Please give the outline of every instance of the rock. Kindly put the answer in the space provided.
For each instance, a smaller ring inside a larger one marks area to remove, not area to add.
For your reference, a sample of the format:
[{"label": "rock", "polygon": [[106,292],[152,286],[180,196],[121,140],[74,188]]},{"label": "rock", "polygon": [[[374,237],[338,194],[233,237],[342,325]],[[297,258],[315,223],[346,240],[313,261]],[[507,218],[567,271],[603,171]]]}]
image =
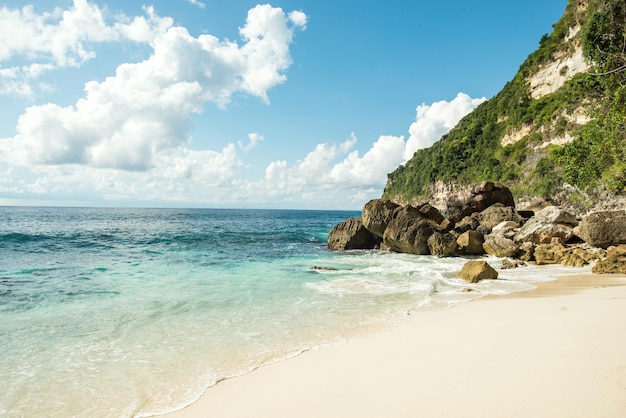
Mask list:
[{"label": "rock", "polygon": [[482,233],[475,231],[470,230],[463,233],[457,238],[456,242],[460,250],[465,253],[469,255],[481,255],[485,253],[484,248],[483,250],[484,237]]},{"label": "rock", "polygon": [[446,205],[446,209],[448,216],[452,216],[457,215],[466,216],[476,212],[480,212],[486,209],[496,203],[500,203],[506,206],[510,206],[514,207],[515,203],[512,194],[508,188],[500,185],[496,185],[491,182],[483,182],[473,186],[468,190],[455,193],[449,197]]},{"label": "rock", "polygon": [[457,248],[457,243],[455,238],[452,234],[445,232],[435,232],[428,238],[427,243],[431,254],[440,257],[448,257],[456,254]]},{"label": "rock", "polygon": [[560,260],[560,264],[567,267],[582,267],[589,263],[579,254],[574,252],[565,252]]},{"label": "rock", "polygon": [[400,205],[394,203],[389,200],[374,199],[367,202],[362,211],[362,220],[364,227],[374,234],[382,238],[385,230],[389,222],[392,220],[394,212]]},{"label": "rock", "polygon": [[421,254],[429,254],[430,252],[427,241],[430,236],[435,232],[435,227],[433,221],[422,218],[418,209],[410,206],[406,206],[396,210],[393,218],[385,230],[383,241],[384,245],[392,251],[404,253]]},{"label": "rock", "polygon": [[453,230],[458,233],[463,233],[469,230],[476,230],[480,224],[476,217],[471,216],[467,216],[458,222],[457,222]]},{"label": "rock", "polygon": [[530,242],[520,243],[518,257],[521,261],[530,261],[534,259],[534,249],[535,247],[533,243]]},{"label": "rock", "polygon": [[512,206],[505,206],[500,203],[496,203],[479,213],[477,216],[480,226],[490,229],[503,222],[508,221],[515,223],[517,229],[524,220]]},{"label": "rock", "polygon": [[566,248],[560,243],[552,243],[550,244],[546,244],[538,245],[536,248],[535,246],[534,255],[537,265],[556,264],[560,264],[562,259],[566,253]]},{"label": "rock", "polygon": [[486,253],[498,257],[514,257],[518,254],[519,250],[519,245],[515,243],[512,239],[507,238],[503,235],[493,233],[486,236],[483,244],[483,248]]},{"label": "rock", "polygon": [[574,231],[575,234],[589,244],[595,247],[600,247],[606,249],[610,246],[622,244],[626,244],[626,210],[618,210],[616,211],[605,211],[592,213],[585,217]]},{"label": "rock", "polygon": [[592,273],[603,274],[626,274],[626,245],[621,245],[615,246],[609,248],[605,259],[597,262],[592,269]]},{"label": "rock", "polygon": [[482,280],[488,280],[497,279],[499,273],[494,269],[485,261],[471,260],[466,263],[462,268],[462,269],[456,276],[471,283],[476,283]]},{"label": "rock", "polygon": [[527,220],[531,218],[535,215],[535,212],[531,210],[518,210],[518,214],[525,220]]},{"label": "rock", "polygon": [[526,263],[520,260],[516,260],[505,258],[507,259],[502,260],[501,267],[501,269],[510,269],[517,268],[521,266],[526,266]]},{"label": "rock", "polygon": [[328,248],[331,250],[336,250],[340,251],[354,249],[372,249],[377,247],[380,243],[380,239],[369,231],[364,227],[360,218],[350,218],[335,226],[330,232],[328,238]]},{"label": "rock", "polygon": [[424,203],[417,208],[424,218],[429,219],[433,221],[437,224],[441,224],[444,220],[443,215],[436,208],[432,206],[428,203]]},{"label": "rock", "polygon": [[511,221],[503,221],[495,226],[491,229],[493,233],[498,233],[502,234],[506,236],[512,232],[516,229],[520,228],[520,226],[517,222]]},{"label": "rock", "polygon": [[440,224],[440,229],[447,232],[451,231],[454,228],[455,224],[450,218],[445,218]]},{"label": "rock", "polygon": [[578,224],[577,219],[572,215],[555,206],[549,206],[537,212],[535,216],[526,222],[514,238],[516,242],[531,242],[535,244],[547,244],[551,242],[553,238],[557,238],[561,243],[565,243],[574,236],[573,228]]}]

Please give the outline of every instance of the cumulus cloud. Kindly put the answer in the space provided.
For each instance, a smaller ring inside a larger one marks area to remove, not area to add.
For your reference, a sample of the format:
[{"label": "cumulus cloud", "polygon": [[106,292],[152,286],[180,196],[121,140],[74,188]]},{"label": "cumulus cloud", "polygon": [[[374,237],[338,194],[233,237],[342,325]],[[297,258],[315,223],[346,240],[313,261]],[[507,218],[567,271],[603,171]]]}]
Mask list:
[{"label": "cumulus cloud", "polygon": [[423,103],[416,108],[417,113],[415,122],[412,123],[409,129],[410,136],[407,142],[404,160],[410,159],[417,150],[430,147],[459,122],[461,118],[465,116],[480,104],[486,100],[486,98],[472,98],[464,93],[460,93],[451,101],[439,101],[428,105]]},{"label": "cumulus cloud", "polygon": [[110,24],[106,21],[103,11],[97,6],[85,0],[74,0],[72,6],[66,10],[55,8],[52,12],[36,13],[31,4],[18,9],[0,8],[0,25],[3,29],[0,33],[0,64],[18,60],[22,62],[18,65],[12,64],[5,68],[0,68],[0,94],[33,97],[35,88],[32,83],[44,73],[60,68],[69,67],[78,67],[97,56],[92,45],[104,42],[113,42],[125,39],[136,42],[150,43],[160,34],[172,26],[172,19],[158,17],[151,6],[144,8],[146,15],[131,19],[123,15],[116,16]]},{"label": "cumulus cloud", "polygon": [[459,93],[452,101],[440,101],[429,105],[423,104],[417,107],[416,121],[409,127],[410,138],[406,140],[403,136],[380,136],[362,156],[354,148],[358,140],[354,134],[341,144],[330,143],[320,144],[302,160],[290,165],[285,161],[274,161],[266,169],[264,182],[258,184],[268,195],[289,200],[296,196],[314,203],[326,202],[330,207],[337,200],[359,207],[359,203],[379,196],[386,183],[387,175],[409,159],[417,149],[430,146],[457,124],[459,120],[485,100],[484,98],[474,99],[463,93]]},{"label": "cumulus cloud", "polygon": [[401,163],[405,145],[404,137],[381,136],[363,156],[359,156],[359,152],[353,149],[357,143],[357,138],[353,133],[350,138],[339,144],[332,142],[319,144],[301,160],[292,165],[283,160],[271,162],[266,169],[264,180],[256,184],[256,188],[264,190],[264,194],[275,197],[291,198],[296,195],[313,203],[327,202],[330,206],[339,201],[361,200],[366,192],[376,191],[378,195],[386,180],[386,175]]},{"label": "cumulus cloud", "polygon": [[[412,144],[402,136],[380,136],[361,154],[357,149],[358,140],[354,133],[341,143],[329,142],[319,144],[298,161],[276,160],[268,164],[261,179],[244,180],[241,173],[250,166],[244,159],[247,153],[265,139],[260,133],[249,133],[247,140],[227,145],[221,150],[190,150],[183,141],[173,146],[162,143],[168,152],[154,152],[151,157],[152,170],[143,170],[142,152],[157,146],[148,137],[164,127],[158,126],[145,137],[130,124],[124,137],[140,136],[127,144],[112,141],[96,142],[101,159],[89,164],[42,164],[31,166],[29,172],[24,166],[12,166],[9,161],[0,159],[0,192],[17,195],[28,193],[35,195],[95,196],[111,200],[171,202],[178,205],[201,204],[245,206],[329,208],[338,207],[360,207],[368,200],[380,196],[387,179],[387,174],[403,164]],[[414,128],[425,120],[450,121],[451,113],[458,120],[464,116],[463,108],[468,113],[472,106],[462,107],[463,103],[480,103],[483,99],[471,99],[461,93],[453,101],[420,106],[416,120],[409,129],[412,135],[420,135]],[[40,136],[48,131],[55,138],[69,126],[76,132],[90,128],[72,124],[74,110],[55,107],[48,109],[35,108],[29,116],[41,120],[37,125],[42,131],[22,134]],[[26,159],[33,153],[35,159],[45,159],[81,162],[85,157],[83,152],[67,153],[68,149],[84,151],[89,148],[75,146],[71,143],[50,141],[45,148],[23,148],[21,158]],[[56,114],[54,119],[62,122],[59,126],[43,124],[48,114]],[[111,168],[122,162],[138,171],[118,170]],[[120,160],[105,160],[110,155],[119,155],[122,151],[128,155]],[[11,142],[0,142],[0,155],[7,155],[1,147]],[[439,122],[445,128],[454,122]],[[75,136],[80,139],[92,131],[87,130],[85,135]],[[106,113],[110,113],[110,109],[100,109]],[[448,132],[443,129],[440,136]]]},{"label": "cumulus cloud", "polygon": [[[283,72],[291,63],[289,48],[294,32],[303,23],[293,24],[281,9],[263,5],[250,10],[245,24],[240,30],[244,42],[242,46],[230,41],[222,41],[211,35],[191,36],[184,27],[170,27],[152,40],[153,53],[145,62],[121,64],[115,74],[101,82],[92,81],[85,84],[85,96],[74,105],[63,107],[52,103],[29,107],[18,120],[16,137],[0,142],[0,148],[15,161],[30,165],[78,164],[99,168],[111,168],[134,171],[144,171],[153,167],[159,155],[165,151],[186,146],[190,140],[188,133],[191,113],[200,113],[205,102],[213,102],[220,106],[228,104],[234,93],[247,93],[268,102],[267,91],[285,80]],[[146,28],[135,19],[130,33],[138,39],[147,36]],[[252,147],[261,138],[250,138]]]}]

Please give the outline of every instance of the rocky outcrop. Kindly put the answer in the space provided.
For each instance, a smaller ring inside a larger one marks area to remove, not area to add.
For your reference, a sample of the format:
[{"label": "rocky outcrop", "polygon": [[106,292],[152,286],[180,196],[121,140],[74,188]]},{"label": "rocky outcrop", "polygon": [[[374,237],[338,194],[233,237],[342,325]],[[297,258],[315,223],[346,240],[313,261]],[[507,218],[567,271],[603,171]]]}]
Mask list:
[{"label": "rocky outcrop", "polygon": [[337,250],[339,251],[355,249],[371,249],[375,248],[380,244],[381,240],[364,227],[360,218],[350,218],[334,227],[330,232],[328,238],[328,248],[331,250]]},{"label": "rocky outcrop", "polygon": [[483,234],[477,231],[469,230],[459,235],[456,241],[459,249],[463,253],[469,255],[481,255],[485,253],[483,248],[483,244],[485,240]]},{"label": "rocky outcrop", "polygon": [[503,235],[499,234],[490,234],[485,237],[485,241],[483,244],[483,248],[488,255],[492,255],[498,257],[515,257],[519,251],[519,245],[515,243],[512,239],[507,238]]},{"label": "rocky outcrop", "polygon": [[464,217],[476,212],[480,212],[486,209],[496,203],[500,203],[506,206],[515,206],[514,198],[509,189],[503,186],[497,185],[491,182],[483,182],[473,186],[467,190],[461,191],[454,194],[449,197],[446,210],[448,216],[459,216]]},{"label": "rocky outcrop", "polygon": [[497,203],[492,205],[476,215],[476,217],[481,227],[490,230],[503,222],[512,222],[517,229],[524,222],[524,218],[511,206],[506,206],[500,203]]},{"label": "rocky outcrop", "polygon": [[456,276],[471,283],[476,283],[482,280],[490,280],[497,279],[499,273],[494,269],[485,261],[481,261],[471,260],[466,263],[462,268],[462,269]]},{"label": "rocky outcrop", "polygon": [[441,258],[442,257],[447,257],[455,255],[457,251],[457,242],[455,237],[451,234],[447,232],[435,232],[428,238],[427,243],[431,254]]},{"label": "rocky outcrop", "polygon": [[383,242],[386,247],[392,251],[407,253],[425,255],[431,253],[428,244],[428,238],[436,231],[432,221],[421,217],[418,209],[411,206],[404,206],[395,211],[394,217],[389,223],[383,235]]},{"label": "rocky outcrop", "polygon": [[382,238],[385,230],[390,221],[393,219],[394,212],[399,206],[399,205],[388,200],[375,199],[367,202],[362,211],[362,220],[364,227],[374,234]]},{"label": "rocky outcrop", "polygon": [[[376,199],[367,203],[363,209],[363,219],[353,218],[338,225],[329,233],[328,246],[332,250],[367,249],[378,248],[396,252],[445,257],[457,255],[480,255],[484,254],[540,264],[561,264],[567,266],[582,266],[596,262],[595,272],[621,271],[622,256],[621,247],[611,252],[611,257],[606,257],[606,247],[617,244],[626,244],[626,210],[598,212],[587,215],[581,222],[572,214],[547,202],[532,207],[533,211],[516,211],[511,193],[506,187],[484,182],[451,195],[448,200],[447,217],[429,203],[401,206],[388,200]],[[516,261],[512,261],[505,266],[515,266],[521,264]]]},{"label": "rocky outcrop", "polygon": [[592,273],[605,274],[609,273],[612,274],[626,274],[626,245],[618,245],[620,246],[609,247],[605,260],[598,261],[592,269]]},{"label": "rocky outcrop", "polygon": [[535,244],[547,244],[552,242],[556,238],[559,242],[564,243],[571,239],[574,235],[573,228],[578,224],[578,220],[572,215],[555,206],[549,206],[536,213],[534,217],[527,221],[514,238],[516,242],[531,242]]},{"label": "rocky outcrop", "polygon": [[605,211],[592,213],[585,217],[574,231],[575,234],[590,245],[606,249],[610,246],[622,244],[626,244],[626,211],[621,210],[615,211]]}]

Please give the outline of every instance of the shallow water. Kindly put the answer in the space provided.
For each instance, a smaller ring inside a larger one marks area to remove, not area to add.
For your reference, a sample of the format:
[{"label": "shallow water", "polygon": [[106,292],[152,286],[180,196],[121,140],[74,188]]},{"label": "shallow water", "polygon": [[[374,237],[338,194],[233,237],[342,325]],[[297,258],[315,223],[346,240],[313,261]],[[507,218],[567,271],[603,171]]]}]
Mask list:
[{"label": "shallow water", "polygon": [[[485,294],[507,293],[530,288],[527,270],[501,272],[501,280],[469,285],[454,277],[466,260],[359,251],[336,253],[326,251],[327,232],[337,223],[359,212],[323,211],[42,208],[0,207],[0,341],[4,352],[0,359],[0,380],[4,387],[0,397],[0,415],[11,417],[36,416],[148,416],[173,410],[193,402],[206,388],[221,380],[320,346],[339,343],[354,334],[374,331],[406,319],[406,312],[454,303]],[[546,280],[551,272],[532,272],[533,280]],[[311,270],[313,266],[329,267],[334,270]],[[476,292],[462,292],[469,286]]]}]

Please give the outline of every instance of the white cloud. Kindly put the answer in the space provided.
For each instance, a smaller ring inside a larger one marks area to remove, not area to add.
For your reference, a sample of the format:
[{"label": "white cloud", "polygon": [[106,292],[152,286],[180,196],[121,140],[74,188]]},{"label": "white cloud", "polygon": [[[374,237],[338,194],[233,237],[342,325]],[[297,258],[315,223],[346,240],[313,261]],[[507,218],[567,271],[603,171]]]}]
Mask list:
[{"label": "white cloud", "polygon": [[136,42],[151,43],[157,35],[165,32],[172,24],[172,18],[162,18],[156,15],[152,7],[144,8],[146,16],[139,16],[131,19],[123,15],[117,16],[113,24],[108,24],[102,11],[98,6],[85,0],[74,0],[72,6],[66,10],[56,8],[52,11],[37,14],[31,4],[18,9],[0,8],[0,64],[16,60],[22,61],[19,65],[12,64],[6,68],[0,68],[0,95],[35,96],[32,82],[46,72],[65,67],[78,67],[97,56],[92,46],[104,42],[115,42],[125,39]]},{"label": "white cloud", "polygon": [[459,93],[451,102],[443,101],[439,101],[429,105],[423,103],[417,107],[416,121],[410,126],[409,130],[410,136],[406,145],[406,151],[404,157],[405,161],[409,160],[418,149],[427,148],[431,146],[453,127],[466,115],[481,103],[485,101],[486,97],[473,99],[465,93]]},{"label": "white cloud", "polygon": [[308,18],[306,14],[301,11],[293,11],[288,14],[289,18],[295,25],[305,29],[307,24]]},{"label": "white cloud", "polygon": [[264,137],[261,135],[257,133],[251,133],[249,134],[248,135],[248,143],[246,144],[241,141],[238,141],[238,145],[241,150],[245,152],[248,152],[254,148],[259,143],[263,141],[264,141]]},{"label": "white cloud", "polygon": [[203,9],[204,8],[206,7],[205,3],[203,3],[197,0],[184,0],[186,1],[190,4],[198,7]]},{"label": "white cloud", "polygon": [[380,136],[362,156],[354,148],[358,139],[353,135],[347,140],[339,145],[332,143],[320,144],[302,160],[291,166],[285,161],[273,161],[266,169],[264,181],[255,186],[268,195],[287,203],[294,201],[295,196],[314,205],[333,207],[339,202],[352,207],[358,207],[371,198],[380,197],[389,173],[405,162],[413,155],[417,147],[424,148],[433,144],[457,124],[459,120],[486,99],[473,99],[463,93],[459,93],[451,102],[441,101],[429,105],[423,104],[418,106],[416,120],[409,128],[410,136],[407,141],[401,136]]},{"label": "white cloud", "polygon": [[[146,61],[119,65],[115,74],[101,82],[91,81],[85,85],[85,96],[73,106],[62,107],[55,104],[32,106],[19,118],[16,137],[0,142],[0,148],[14,161],[29,165],[79,164],[99,168],[113,168],[134,171],[144,171],[155,166],[159,155],[166,151],[187,145],[190,140],[188,133],[191,113],[201,113],[204,102],[213,102],[224,107],[235,93],[247,93],[268,101],[267,90],[286,80],[283,72],[291,63],[289,48],[296,26],[291,25],[282,10],[265,5],[255,7],[249,11],[246,23],[240,30],[245,42],[242,46],[230,41],[221,41],[212,35],[191,36],[183,27],[172,27],[152,40],[154,52]],[[145,35],[143,26],[139,25],[131,31],[138,39]],[[249,145],[253,146],[261,137],[253,137]],[[152,10],[148,9],[149,16],[153,16]]]}]

